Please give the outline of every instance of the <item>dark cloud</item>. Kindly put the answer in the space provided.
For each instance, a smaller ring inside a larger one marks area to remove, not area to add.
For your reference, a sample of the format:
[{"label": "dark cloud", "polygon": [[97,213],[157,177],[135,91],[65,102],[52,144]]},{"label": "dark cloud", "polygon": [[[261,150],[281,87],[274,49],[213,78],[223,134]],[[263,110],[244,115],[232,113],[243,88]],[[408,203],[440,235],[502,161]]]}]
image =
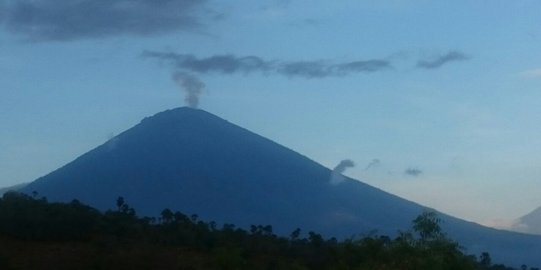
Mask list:
[{"label": "dark cloud", "polygon": [[383,60],[369,60],[365,61],[356,61],[338,64],[330,64],[323,61],[307,61],[284,63],[278,70],[278,72],[289,77],[319,78],[330,77],[345,76],[354,73],[369,73],[391,68],[390,62]]},{"label": "dark cloud", "polygon": [[329,74],[333,73],[332,67],[322,61],[300,61],[298,62],[294,62],[282,64],[278,69],[278,73],[291,77],[317,78],[327,77]]},{"label": "dark cloud", "polygon": [[416,177],[422,174],[423,172],[423,171],[417,168],[413,168],[409,167],[411,168],[407,168],[404,172],[405,175],[412,176]]},{"label": "dark cloud", "polygon": [[390,62],[386,60],[369,60],[365,61],[355,61],[338,65],[335,67],[339,73],[343,73],[364,72],[368,73],[371,72],[375,72],[384,69],[391,68]]},{"label": "dark cloud", "polygon": [[88,38],[101,38],[122,35],[136,35],[143,36],[160,34],[173,31],[193,31],[202,26],[200,18],[204,11],[205,0],[41,0],[37,1],[29,0],[8,0],[5,5],[1,6],[0,15],[3,15],[5,27],[12,32],[25,36],[30,41],[64,41]]},{"label": "dark cloud", "polygon": [[238,57],[234,55],[216,55],[205,58],[198,58],[190,54],[179,54],[168,52],[161,52],[146,51],[141,54],[146,58],[154,58],[168,62],[178,69],[183,71],[203,74],[211,72],[225,74],[244,73],[244,74],[256,72],[267,74],[279,74],[289,77],[318,78],[344,76],[359,73],[369,73],[388,69],[392,67],[389,61],[383,60],[377,60],[355,61],[336,64],[321,60],[313,61],[303,61],[285,62],[265,60],[256,56],[250,56]]},{"label": "dark cloud", "polygon": [[434,69],[439,68],[444,65],[450,62],[469,60],[470,58],[469,56],[461,52],[457,51],[451,51],[443,55],[440,55],[436,57],[430,59],[420,60],[416,63],[418,68],[429,69]]},{"label": "dark cloud", "polygon": [[263,72],[269,70],[272,64],[258,57],[254,56],[237,57],[233,55],[217,55],[206,58],[199,59],[190,54],[180,54],[146,51],[141,55],[146,58],[156,58],[163,61],[171,62],[175,68],[196,73],[213,73],[211,72],[226,74],[238,73]]}]

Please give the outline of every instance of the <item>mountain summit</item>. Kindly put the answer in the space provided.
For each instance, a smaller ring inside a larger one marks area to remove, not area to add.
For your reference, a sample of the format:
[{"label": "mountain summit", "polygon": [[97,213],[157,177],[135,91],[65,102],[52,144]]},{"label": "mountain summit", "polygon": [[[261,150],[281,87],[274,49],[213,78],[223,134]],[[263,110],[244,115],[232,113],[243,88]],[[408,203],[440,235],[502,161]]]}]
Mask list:
[{"label": "mountain summit", "polygon": [[[305,231],[313,230],[327,236],[346,237],[375,230],[383,234],[393,234],[410,226],[411,220],[423,211],[424,207],[349,178],[339,184],[328,183],[332,171],[291,150],[202,110],[187,108],[178,108],[159,113],[143,120],[137,125],[83,155],[61,168],[29,184],[22,191],[29,193],[35,191],[53,201],[69,201],[76,199],[102,210],[113,208],[117,197],[121,196],[142,215],[158,216],[165,207],[188,214],[196,214],[206,220],[213,220],[219,223],[231,223],[244,227],[254,224],[272,225],[275,232],[285,235],[299,227]],[[452,237],[468,248],[470,253],[491,252],[495,261],[541,265],[541,237],[495,230],[441,214],[444,221],[443,227]]]}]

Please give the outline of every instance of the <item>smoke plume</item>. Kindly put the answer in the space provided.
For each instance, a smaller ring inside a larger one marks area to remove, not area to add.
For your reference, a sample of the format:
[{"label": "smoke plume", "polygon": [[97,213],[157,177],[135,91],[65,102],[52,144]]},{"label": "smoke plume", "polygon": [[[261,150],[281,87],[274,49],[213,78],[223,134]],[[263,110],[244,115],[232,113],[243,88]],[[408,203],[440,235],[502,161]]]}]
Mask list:
[{"label": "smoke plume", "polygon": [[372,168],[374,168],[380,165],[381,163],[381,161],[380,160],[376,158],[377,159],[373,159],[364,169],[364,171],[366,171]]},{"label": "smoke plume", "polygon": [[345,180],[344,176],[342,174],[347,168],[354,167],[355,165],[353,161],[348,159],[344,160],[342,160],[333,170],[331,174],[330,183],[330,184],[334,185],[338,185],[339,184]]},{"label": "smoke plume", "polygon": [[185,101],[188,106],[192,108],[197,108],[199,103],[199,96],[203,91],[205,84],[196,77],[190,74],[182,72],[177,72],[173,74],[173,80],[178,83],[181,88],[185,94]]}]

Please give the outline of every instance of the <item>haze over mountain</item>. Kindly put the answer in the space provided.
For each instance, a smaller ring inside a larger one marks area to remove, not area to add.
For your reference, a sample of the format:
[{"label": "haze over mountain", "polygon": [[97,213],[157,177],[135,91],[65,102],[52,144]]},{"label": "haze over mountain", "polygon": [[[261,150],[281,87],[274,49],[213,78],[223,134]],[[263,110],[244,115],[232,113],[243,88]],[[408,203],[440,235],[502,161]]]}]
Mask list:
[{"label": "haze over mountain", "polygon": [[523,232],[525,233],[541,235],[541,207],[538,207],[538,208],[516,220],[514,224],[512,225],[511,229],[518,232]]},{"label": "haze over mountain", "polygon": [[[245,227],[251,224],[271,224],[276,233],[288,234],[298,227],[305,231],[312,230],[330,236],[343,238],[376,230],[382,234],[394,234],[409,227],[412,219],[423,211],[425,207],[390,194],[356,180],[345,177],[340,183],[330,183],[331,171],[306,157],[260,136],[204,111],[190,108],[179,108],[159,113],[143,120],[139,124],[55,171],[29,184],[21,190],[28,193],[35,191],[53,201],[70,201],[74,198],[102,210],[113,208],[117,197],[122,196],[141,215],[158,216],[164,207],[190,214],[198,214],[202,219],[234,224]],[[524,263],[531,266],[541,266],[541,237],[497,230],[441,214],[444,221],[443,228],[454,239],[458,241],[472,254],[489,251],[495,261],[517,266]]]},{"label": "haze over mountain", "polygon": [[23,183],[19,184],[11,186],[0,188],[0,196],[1,196],[5,193],[11,191],[17,191],[21,189],[27,185],[29,183]]}]

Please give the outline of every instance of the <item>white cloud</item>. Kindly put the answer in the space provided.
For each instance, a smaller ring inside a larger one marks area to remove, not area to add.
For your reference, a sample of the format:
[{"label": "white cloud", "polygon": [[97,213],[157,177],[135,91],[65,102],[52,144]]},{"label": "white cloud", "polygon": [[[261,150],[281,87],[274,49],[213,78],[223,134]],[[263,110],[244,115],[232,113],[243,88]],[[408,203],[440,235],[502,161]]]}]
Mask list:
[{"label": "white cloud", "polygon": [[498,229],[509,230],[514,230],[518,222],[517,220],[501,219],[493,219],[481,223],[483,224],[483,225],[494,228]]},{"label": "white cloud", "polygon": [[521,76],[527,78],[541,78],[541,68],[537,68],[539,69],[533,69],[524,71],[520,73]]},{"label": "white cloud", "polygon": [[483,225],[494,228],[504,230],[514,231],[517,232],[531,234],[541,234],[533,228],[523,222],[519,219],[515,219],[511,220],[507,219],[493,219],[482,223]]}]

